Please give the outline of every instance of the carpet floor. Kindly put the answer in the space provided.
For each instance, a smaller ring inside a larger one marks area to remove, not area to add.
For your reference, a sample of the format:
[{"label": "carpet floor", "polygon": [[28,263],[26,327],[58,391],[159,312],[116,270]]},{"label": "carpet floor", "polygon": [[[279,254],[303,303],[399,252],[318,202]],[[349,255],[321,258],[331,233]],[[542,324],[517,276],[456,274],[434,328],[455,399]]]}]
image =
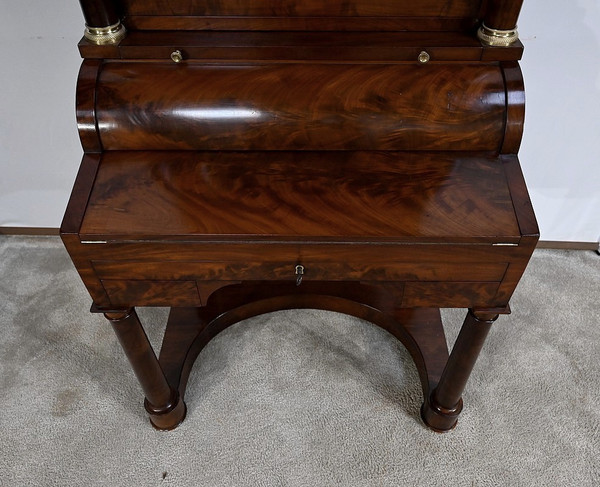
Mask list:
[{"label": "carpet floor", "polygon": [[[157,432],[149,425],[142,404],[143,395],[108,323],[101,316],[88,313],[91,300],[57,237],[0,237],[0,485],[13,486],[339,486],[600,486],[600,257],[593,252],[537,250],[512,302],[513,315],[500,317],[494,325],[463,397],[465,407],[455,431],[441,435],[427,430],[419,420],[421,391],[416,369],[402,345],[380,328],[355,318],[318,310],[282,311],[247,320],[225,330],[202,351],[192,371],[186,395],[188,415],[183,425],[171,432]],[[154,346],[159,347],[168,310],[159,307],[137,310]],[[448,341],[453,344],[466,310],[442,310]]]}]

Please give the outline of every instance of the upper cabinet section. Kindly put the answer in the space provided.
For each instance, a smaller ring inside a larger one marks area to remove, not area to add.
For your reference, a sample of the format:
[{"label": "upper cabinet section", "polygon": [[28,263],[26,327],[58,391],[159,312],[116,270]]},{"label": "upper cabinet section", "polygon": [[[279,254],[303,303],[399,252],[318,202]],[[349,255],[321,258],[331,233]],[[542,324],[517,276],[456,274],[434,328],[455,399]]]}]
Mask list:
[{"label": "upper cabinet section", "polygon": [[386,0],[237,0],[153,0],[130,0],[121,2],[121,8],[128,26],[133,29],[218,30],[346,30],[370,31],[425,30],[455,30],[472,28],[483,13],[484,0],[455,0],[446,1],[432,0],[410,1]]},{"label": "upper cabinet section", "polygon": [[[376,39],[379,44],[372,47],[392,48],[396,45],[404,49],[414,47],[407,58],[406,52],[399,56],[385,54],[372,60],[379,62],[411,61],[415,59],[413,51],[418,49],[417,55],[428,48],[458,48],[450,60],[463,61],[492,61],[515,60],[520,58],[522,46],[518,41],[516,26],[522,0],[251,0],[80,0],[86,21],[85,39],[80,45],[83,58],[130,58],[131,49],[123,50],[119,47],[153,46],[140,57],[164,59],[162,47],[181,51],[184,55],[181,60],[207,59],[192,53],[202,49],[240,47],[234,42],[222,38],[177,37],[177,33],[225,32],[322,33],[361,33],[372,34],[358,44],[363,47],[371,47],[370,39]],[[292,38],[284,36],[280,48],[292,47],[297,50],[284,59],[302,60],[304,48],[328,49],[328,43],[314,45],[314,38]],[[389,39],[371,36],[386,33],[395,34]],[[479,53],[463,51],[474,47],[481,48]],[[156,38],[158,32],[170,33],[168,37]],[[506,52],[484,53],[502,47]],[[424,34],[429,34],[429,43],[423,43]],[[345,52],[340,60],[352,60]],[[164,39],[169,39],[168,45],[162,46]],[[343,41],[332,39],[339,45]],[[326,54],[323,60],[328,60],[330,55]],[[446,54],[441,60],[449,60]],[[330,54],[335,60],[335,51]]]},{"label": "upper cabinet section", "polygon": [[375,17],[379,16],[412,17],[473,18],[480,16],[483,0],[424,0],[406,2],[395,0],[264,0],[126,0],[122,2],[125,13],[129,15],[158,16],[254,16],[277,17],[325,17],[329,16],[352,17]]}]

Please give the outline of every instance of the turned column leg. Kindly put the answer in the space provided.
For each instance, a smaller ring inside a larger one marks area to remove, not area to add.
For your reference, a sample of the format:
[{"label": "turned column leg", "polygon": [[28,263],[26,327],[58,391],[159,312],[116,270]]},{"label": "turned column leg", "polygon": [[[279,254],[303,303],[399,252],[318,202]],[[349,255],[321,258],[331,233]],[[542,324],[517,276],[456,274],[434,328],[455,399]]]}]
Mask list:
[{"label": "turned column leg", "polygon": [[455,426],[463,405],[461,396],[492,324],[497,319],[498,314],[474,311],[470,309],[468,313],[441,377],[437,386],[425,400],[421,411],[423,420],[430,428],[441,432],[450,430]]},{"label": "turned column leg", "polygon": [[185,417],[186,411],[185,403],[179,398],[179,393],[170,387],[161,368],[144,330],[134,309],[121,312],[110,312],[103,314],[110,322],[141,385],[145,395],[144,406],[150,417],[150,421],[155,428],[162,430],[168,430],[173,429],[179,425]]},{"label": "turned column leg", "polygon": [[487,10],[483,18],[483,22],[478,32],[479,39],[486,45],[498,47],[507,47],[518,41],[518,34],[516,25],[523,2],[523,0],[489,0],[487,4]]},{"label": "turned column leg", "polygon": [[121,24],[117,8],[114,0],[80,0],[81,7],[85,18],[86,26],[84,37],[89,41],[98,45],[117,44],[125,37],[126,33],[124,26]]}]

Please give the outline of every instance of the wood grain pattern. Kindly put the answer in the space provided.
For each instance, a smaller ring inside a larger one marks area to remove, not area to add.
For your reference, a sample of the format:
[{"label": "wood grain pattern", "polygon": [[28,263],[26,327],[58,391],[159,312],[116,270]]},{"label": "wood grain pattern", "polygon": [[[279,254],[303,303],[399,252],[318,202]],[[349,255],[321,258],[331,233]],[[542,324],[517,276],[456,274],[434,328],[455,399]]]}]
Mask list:
[{"label": "wood grain pattern", "polygon": [[174,45],[183,53],[185,61],[196,60],[223,61],[245,63],[252,61],[274,61],[280,64],[285,61],[296,61],[313,64],[320,61],[335,63],[354,61],[364,63],[409,61],[417,65],[418,54],[426,49],[433,61],[451,61],[455,60],[478,61],[484,49],[480,42],[471,35],[463,32],[318,32],[216,32],[210,31],[198,32],[165,31],[139,32],[133,31],[118,47],[121,59],[156,59],[169,60]]},{"label": "wood grain pattern", "polygon": [[91,264],[89,249],[81,245],[79,235],[80,228],[96,176],[101,157],[99,154],[85,154],[82,160],[60,228],[60,236],[82,280],[86,286],[95,303],[102,306],[109,306],[109,299]]},{"label": "wood grain pattern", "polygon": [[[462,243],[446,242],[442,246],[437,242],[430,243],[420,242],[415,239],[410,242],[354,242],[351,246],[346,242],[327,242],[317,243],[308,239],[289,241],[266,241],[258,239],[252,242],[246,240],[212,241],[193,240],[189,238],[181,239],[163,239],[157,238],[152,240],[110,240],[103,244],[91,244],[85,243],[81,245],[93,261],[135,261],[150,265],[154,262],[165,262],[170,263],[202,261],[221,262],[261,262],[267,254],[272,262],[295,262],[296,260],[321,264],[333,262],[353,262],[369,261],[373,266],[382,267],[391,261],[398,262],[412,262],[420,264],[434,261],[468,266],[469,263],[505,263],[522,257],[519,246],[492,246],[493,238],[486,241],[471,240]],[[511,243],[518,244],[520,237]]]},{"label": "wood grain pattern", "polygon": [[201,0],[122,0],[121,2],[129,15],[151,15],[188,16],[192,15],[211,16],[219,15],[226,16],[282,16],[286,17],[305,16],[364,16],[439,17],[477,17],[480,12],[482,2],[475,0],[421,0],[417,2],[404,2],[393,0],[329,0],[325,2],[318,0],[255,0],[251,1],[229,0],[214,0],[209,2]]},{"label": "wood grain pattern", "polygon": [[[484,47],[474,36],[482,18],[490,28],[513,29],[523,0],[237,0],[80,0],[88,25],[112,25],[122,16],[130,34],[117,45],[99,46],[82,39],[79,45],[84,60],[77,88],[77,117],[85,155],[61,229],[64,242],[94,302],[93,311],[103,311],[112,324],[147,397],[145,407],[157,429],[173,429],[185,418],[184,390],[191,367],[200,350],[219,332],[245,318],[280,309],[316,308],[341,312],[369,320],[393,334],[406,346],[419,371],[424,395],[422,418],[429,427],[440,432],[452,428],[462,407],[462,392],[496,313],[509,313],[508,303],[534,249],[539,233],[517,156],[523,130],[524,89],[517,62],[524,46],[518,42],[507,48]],[[159,364],[132,306],[172,306]],[[472,307],[449,358],[439,311],[442,307]],[[175,48],[182,52],[183,62],[173,64],[169,57]],[[419,64],[416,58],[422,50],[430,55],[429,63]],[[304,268],[302,283],[295,282],[298,263]]]},{"label": "wood grain pattern", "polygon": [[425,153],[373,153],[347,152],[326,153],[176,152],[105,152],[80,232],[83,239],[141,239],[149,237],[193,236],[200,240],[292,240],[300,238],[309,241],[445,241],[463,238],[493,241],[505,237],[520,238],[511,199],[502,168],[495,157]]},{"label": "wood grain pattern", "polygon": [[96,108],[95,103],[97,79],[102,66],[102,62],[98,60],[85,60],[82,64],[79,73],[76,94],[76,109],[77,125],[82,146],[86,153],[102,152],[102,146],[96,121]]},{"label": "wood grain pattern", "polygon": [[131,63],[105,63],[100,75],[96,106],[97,120],[103,147],[108,150],[174,150],[178,149],[239,150],[450,150],[497,151],[503,139],[506,102],[504,83],[500,69],[493,65],[339,65],[312,65],[214,66],[193,64]]},{"label": "wood grain pattern", "polygon": [[456,425],[457,419],[463,407],[462,394],[493,322],[499,316],[486,313],[477,313],[470,308],[443,372],[438,385],[426,398],[421,410],[423,419],[428,426],[437,431],[448,431]]},{"label": "wood grain pattern", "polygon": [[[364,286],[357,288],[350,294],[347,289],[330,290],[328,296],[320,295],[318,286],[310,289],[268,286],[257,296],[255,288],[236,287],[234,296],[230,289],[224,289],[208,308],[173,308],[170,313],[159,361],[172,388],[180,391],[180,397],[184,397],[188,378],[193,364],[200,352],[208,342],[227,327],[260,313],[289,308],[309,308],[334,309],[371,321],[394,336],[404,344],[415,361],[425,397],[437,385],[448,356],[446,341],[438,309],[396,309],[392,318],[378,310],[369,296],[369,291]],[[344,306],[344,300],[336,296],[347,296],[355,293],[357,302],[352,307]]]},{"label": "wood grain pattern", "polygon": [[316,31],[339,32],[365,31],[370,32],[392,32],[409,31],[413,32],[436,31],[442,31],[448,33],[458,31],[466,32],[473,31],[477,23],[476,18],[472,17],[409,17],[387,16],[382,17],[372,16],[367,17],[337,16],[300,17],[246,16],[209,16],[205,15],[187,16],[150,15],[130,15],[124,19],[128,30],[181,30],[200,31],[204,30],[223,31],[231,30],[238,31]]},{"label": "wood grain pattern", "polygon": [[508,303],[522,276],[539,239],[539,229],[517,155],[501,155],[502,163],[510,189],[516,216],[522,236],[519,245],[518,251],[508,268],[498,292],[498,299]]},{"label": "wood grain pattern", "polygon": [[[370,18],[360,20],[359,24],[364,30],[336,32],[330,32],[323,18],[309,31],[302,31],[299,26],[291,25],[289,31],[268,32],[261,21],[254,31],[234,31],[225,24],[222,30],[186,31],[165,30],[161,31],[133,30],[118,45],[98,46],[83,39],[79,45],[80,51],[85,58],[170,60],[170,53],[176,48],[183,52],[185,64],[194,60],[199,61],[248,63],[254,61],[264,63],[298,62],[307,64],[322,63],[393,63],[409,62],[418,67],[417,57],[425,49],[431,56],[431,63],[445,61],[476,61],[483,60],[487,62],[517,60],[522,57],[523,45],[519,42],[502,49],[486,47],[472,34],[473,28],[454,30],[432,31],[424,26],[422,31],[411,31],[397,26],[400,31],[392,29],[393,25],[390,19],[378,20]],[[389,25],[388,32],[379,25]],[[346,23],[358,18],[346,18]]]},{"label": "wood grain pattern", "polygon": [[104,315],[110,322],[134,371],[143,390],[145,397],[144,406],[150,416],[150,420],[156,429],[169,430],[174,428],[182,422],[186,414],[186,406],[176,389],[172,389],[169,385],[152,347],[134,309],[128,309],[121,312],[108,312]]},{"label": "wood grain pattern", "polygon": [[518,152],[522,139],[525,115],[525,97],[523,79],[520,67],[517,62],[508,62],[501,65],[506,86],[507,113],[506,114],[506,128],[504,140],[502,145],[501,152],[505,154],[515,154]]},{"label": "wood grain pattern", "polygon": [[295,266],[297,261],[304,266],[303,282],[315,280],[416,281],[466,281],[470,280],[487,281],[500,281],[504,275],[508,264],[500,262],[473,262],[471,267],[455,263],[449,263],[442,266],[436,261],[425,262],[399,261],[389,258],[378,265],[370,261],[332,262],[313,262],[309,260],[290,259],[286,261],[278,261],[270,256],[263,261],[227,261],[217,262],[213,260],[201,261],[161,262],[131,261],[93,261],[93,267],[100,278],[119,279],[172,280],[287,280],[295,280]]},{"label": "wood grain pattern", "polygon": [[109,279],[101,281],[110,299],[111,307],[130,306],[201,306],[200,296],[195,281],[162,281],[126,280]]},{"label": "wood grain pattern", "polygon": [[404,293],[400,307],[412,308],[415,307],[431,307],[435,302],[437,307],[487,307],[501,305],[495,301],[496,294],[499,286],[499,282],[405,282]]}]

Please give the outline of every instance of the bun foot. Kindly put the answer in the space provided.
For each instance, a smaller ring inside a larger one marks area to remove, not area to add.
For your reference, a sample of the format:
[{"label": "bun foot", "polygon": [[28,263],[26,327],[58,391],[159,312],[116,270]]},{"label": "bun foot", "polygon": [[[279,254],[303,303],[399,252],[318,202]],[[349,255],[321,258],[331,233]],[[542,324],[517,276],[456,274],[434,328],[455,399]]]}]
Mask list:
[{"label": "bun foot", "polygon": [[155,408],[149,403],[147,399],[144,402],[144,406],[149,415],[150,422],[155,429],[163,431],[167,431],[175,429],[182,423],[186,416],[187,411],[187,407],[184,401],[180,397],[178,393],[174,393],[174,401],[172,405],[166,408]]},{"label": "bun foot", "polygon": [[462,410],[463,404],[462,399],[460,399],[456,406],[450,409],[442,407],[438,404],[435,404],[433,399],[431,396],[426,399],[421,408],[421,417],[426,426],[438,433],[443,433],[454,429],[458,421],[458,416]]}]

